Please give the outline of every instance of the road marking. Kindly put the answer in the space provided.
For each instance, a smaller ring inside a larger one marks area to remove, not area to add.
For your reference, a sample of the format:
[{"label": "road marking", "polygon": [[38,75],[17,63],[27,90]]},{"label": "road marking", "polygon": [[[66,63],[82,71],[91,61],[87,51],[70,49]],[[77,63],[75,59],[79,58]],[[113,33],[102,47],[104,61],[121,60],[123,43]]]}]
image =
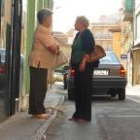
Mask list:
[{"label": "road marking", "polygon": [[139,104],[140,104],[140,101],[137,100],[130,97],[128,97],[126,98]]},{"label": "road marking", "polygon": [[140,115],[111,115],[105,116],[101,115],[97,117],[103,118],[105,117],[114,118],[140,118]]}]

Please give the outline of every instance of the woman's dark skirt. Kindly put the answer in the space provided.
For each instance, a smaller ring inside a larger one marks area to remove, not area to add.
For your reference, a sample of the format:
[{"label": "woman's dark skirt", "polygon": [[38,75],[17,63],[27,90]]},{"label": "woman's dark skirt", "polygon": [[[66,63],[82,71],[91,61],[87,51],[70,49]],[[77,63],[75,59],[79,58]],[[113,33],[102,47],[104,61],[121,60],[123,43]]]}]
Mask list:
[{"label": "woman's dark skirt", "polygon": [[46,111],[45,112],[44,102],[46,94],[47,88],[47,69],[38,68],[30,67],[30,87],[29,102],[29,114],[35,115],[45,113]]}]

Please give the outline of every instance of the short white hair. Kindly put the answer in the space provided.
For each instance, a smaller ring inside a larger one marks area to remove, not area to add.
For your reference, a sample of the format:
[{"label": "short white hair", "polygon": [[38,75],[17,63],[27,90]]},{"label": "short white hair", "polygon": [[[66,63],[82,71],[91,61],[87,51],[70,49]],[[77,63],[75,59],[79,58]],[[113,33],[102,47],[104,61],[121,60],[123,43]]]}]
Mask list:
[{"label": "short white hair", "polygon": [[89,25],[89,20],[84,16],[78,16],[76,20],[76,22],[80,22],[84,24],[83,25],[87,28]]}]

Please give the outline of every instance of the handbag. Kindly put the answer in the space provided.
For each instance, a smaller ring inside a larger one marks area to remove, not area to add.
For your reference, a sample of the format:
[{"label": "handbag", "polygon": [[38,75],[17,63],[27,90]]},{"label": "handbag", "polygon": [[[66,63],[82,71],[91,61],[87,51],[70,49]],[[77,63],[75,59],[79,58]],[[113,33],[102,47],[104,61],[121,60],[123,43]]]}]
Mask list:
[{"label": "handbag", "polygon": [[99,45],[95,45],[94,50],[90,55],[89,57],[90,57],[88,62],[94,62],[106,56],[105,50],[103,49],[104,48]]},{"label": "handbag", "polygon": [[51,69],[55,69],[63,65],[68,62],[67,58],[66,57],[62,51],[59,51],[55,56],[54,62]]}]

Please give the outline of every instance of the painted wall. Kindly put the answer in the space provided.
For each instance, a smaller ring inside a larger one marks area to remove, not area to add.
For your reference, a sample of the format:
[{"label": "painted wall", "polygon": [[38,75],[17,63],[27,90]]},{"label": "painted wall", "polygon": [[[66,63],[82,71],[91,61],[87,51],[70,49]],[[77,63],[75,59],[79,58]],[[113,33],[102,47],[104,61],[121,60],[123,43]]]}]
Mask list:
[{"label": "painted wall", "polygon": [[37,21],[36,14],[37,16],[37,11],[43,8],[44,8],[44,0],[36,0],[32,1],[30,0],[30,1],[28,0],[27,17],[27,33],[26,38],[27,36],[26,51],[26,56],[25,71],[25,93],[28,94],[29,92],[29,86],[30,88],[29,79],[29,72],[28,61],[28,57],[32,47],[33,37],[33,33],[37,25]]},{"label": "painted wall", "polygon": [[113,37],[113,49],[116,54],[120,60],[120,57],[122,53],[121,39],[122,35],[121,36],[121,32],[114,32]]}]

